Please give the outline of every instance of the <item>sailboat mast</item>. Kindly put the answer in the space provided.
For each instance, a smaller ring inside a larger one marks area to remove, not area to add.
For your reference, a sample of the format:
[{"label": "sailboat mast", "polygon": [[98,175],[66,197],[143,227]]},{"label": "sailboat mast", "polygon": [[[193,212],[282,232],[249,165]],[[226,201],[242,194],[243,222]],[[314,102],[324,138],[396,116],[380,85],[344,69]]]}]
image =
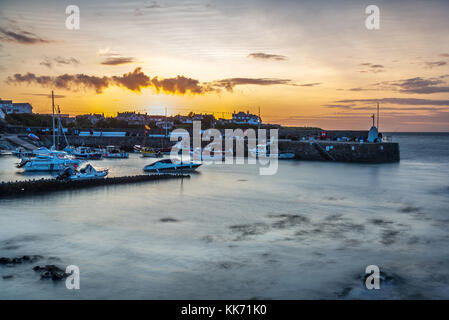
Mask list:
[{"label": "sailboat mast", "polygon": [[377,101],[377,128],[379,131],[379,104]]},{"label": "sailboat mast", "polygon": [[55,149],[55,114],[54,97],[54,93],[52,89],[52,117],[53,133],[53,144],[52,148]]}]

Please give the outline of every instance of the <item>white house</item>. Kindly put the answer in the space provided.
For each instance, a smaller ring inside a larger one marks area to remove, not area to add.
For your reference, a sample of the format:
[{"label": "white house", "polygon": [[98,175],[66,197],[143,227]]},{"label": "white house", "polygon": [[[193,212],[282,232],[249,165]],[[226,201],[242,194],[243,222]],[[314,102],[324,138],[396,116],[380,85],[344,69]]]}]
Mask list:
[{"label": "white house", "polygon": [[32,108],[31,104],[27,103],[13,103],[12,100],[1,100],[0,98],[0,108],[5,115],[8,114],[15,114],[32,113]]},{"label": "white house", "polygon": [[257,125],[262,122],[258,115],[250,114],[249,111],[247,113],[243,112],[233,113],[232,116],[232,122],[236,124],[244,124]]}]

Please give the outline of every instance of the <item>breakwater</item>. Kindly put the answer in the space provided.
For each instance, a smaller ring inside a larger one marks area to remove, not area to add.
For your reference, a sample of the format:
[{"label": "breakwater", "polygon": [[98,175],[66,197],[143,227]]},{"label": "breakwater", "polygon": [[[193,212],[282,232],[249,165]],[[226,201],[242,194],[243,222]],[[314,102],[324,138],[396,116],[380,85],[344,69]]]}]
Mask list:
[{"label": "breakwater", "polygon": [[113,185],[134,183],[181,178],[189,178],[189,175],[181,174],[158,174],[156,175],[140,175],[132,176],[116,177],[101,179],[70,181],[62,181],[54,179],[36,179],[23,181],[9,182],[2,182],[0,185],[0,198],[7,197],[18,197],[35,194],[40,194],[65,190],[72,190],[107,185]]},{"label": "breakwater", "polygon": [[279,142],[279,150],[282,152],[291,152],[295,154],[297,159],[302,160],[325,161],[348,162],[386,163],[391,162],[396,162],[400,161],[400,155],[399,144],[394,142],[372,143],[346,142],[328,141],[291,141]]}]

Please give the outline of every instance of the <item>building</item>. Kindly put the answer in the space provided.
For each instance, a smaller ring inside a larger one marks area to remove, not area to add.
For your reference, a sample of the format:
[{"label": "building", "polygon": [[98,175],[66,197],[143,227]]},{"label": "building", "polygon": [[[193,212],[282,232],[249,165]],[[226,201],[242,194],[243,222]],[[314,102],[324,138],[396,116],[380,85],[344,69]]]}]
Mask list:
[{"label": "building", "polygon": [[143,114],[132,112],[121,112],[123,113],[118,112],[116,118],[117,120],[121,120],[125,121],[130,125],[143,125],[147,123],[148,121],[148,116],[147,114]]},{"label": "building", "polygon": [[12,100],[1,100],[0,98],[0,108],[5,115],[8,114],[15,114],[32,113],[32,108],[31,104],[27,103],[13,103]]},{"label": "building", "polygon": [[177,123],[184,124],[192,124],[193,121],[192,118],[188,117],[189,116],[176,115],[174,118]]},{"label": "building", "polygon": [[245,114],[245,112],[241,112],[235,113],[235,111],[232,115],[232,123],[238,124],[242,124],[257,125],[261,124],[262,122],[259,116],[252,114],[250,114],[248,110]]},{"label": "building", "polygon": [[104,114],[89,114],[87,117],[89,121],[93,124],[95,124],[101,120],[104,120],[105,119]]}]

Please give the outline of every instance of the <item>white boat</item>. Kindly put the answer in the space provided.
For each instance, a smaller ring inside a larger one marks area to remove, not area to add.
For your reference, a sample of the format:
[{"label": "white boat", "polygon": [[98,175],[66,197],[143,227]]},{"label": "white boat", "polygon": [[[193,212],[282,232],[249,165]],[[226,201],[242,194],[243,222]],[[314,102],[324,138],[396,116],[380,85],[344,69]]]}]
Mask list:
[{"label": "white boat", "polygon": [[211,147],[207,147],[202,150],[200,149],[202,148],[196,148],[192,151],[190,151],[190,155],[194,161],[217,161],[221,162],[221,161],[225,160],[226,157],[232,158],[233,157],[233,153],[232,149],[228,150],[215,150]]},{"label": "white boat", "polygon": [[128,153],[121,150],[117,147],[113,146],[106,146],[106,147],[103,151],[103,157],[108,158],[122,159],[130,157]]},{"label": "white boat", "polygon": [[81,163],[80,160],[73,159],[65,155],[51,154],[46,155],[38,155],[32,158],[23,158],[21,162],[16,166],[19,168],[24,168],[26,172],[39,171],[51,172],[54,171],[59,171],[68,166],[78,167]]},{"label": "white boat", "polygon": [[185,161],[174,162],[170,159],[164,159],[155,162],[149,165],[145,166],[143,170],[147,172],[154,172],[158,173],[167,172],[181,173],[186,172],[191,172],[197,169],[202,164],[197,162],[189,161],[183,162]]},{"label": "white boat", "polygon": [[41,147],[33,151],[33,155],[36,156],[53,155],[66,156],[68,155],[67,152],[63,151],[53,150],[55,149],[50,149],[43,147]]},{"label": "white boat", "polygon": [[79,170],[73,169],[69,167],[64,168],[60,174],[55,179],[62,180],[69,180],[73,181],[78,180],[84,180],[101,179],[105,178],[108,174],[108,169],[98,171],[89,164],[88,164]]}]

